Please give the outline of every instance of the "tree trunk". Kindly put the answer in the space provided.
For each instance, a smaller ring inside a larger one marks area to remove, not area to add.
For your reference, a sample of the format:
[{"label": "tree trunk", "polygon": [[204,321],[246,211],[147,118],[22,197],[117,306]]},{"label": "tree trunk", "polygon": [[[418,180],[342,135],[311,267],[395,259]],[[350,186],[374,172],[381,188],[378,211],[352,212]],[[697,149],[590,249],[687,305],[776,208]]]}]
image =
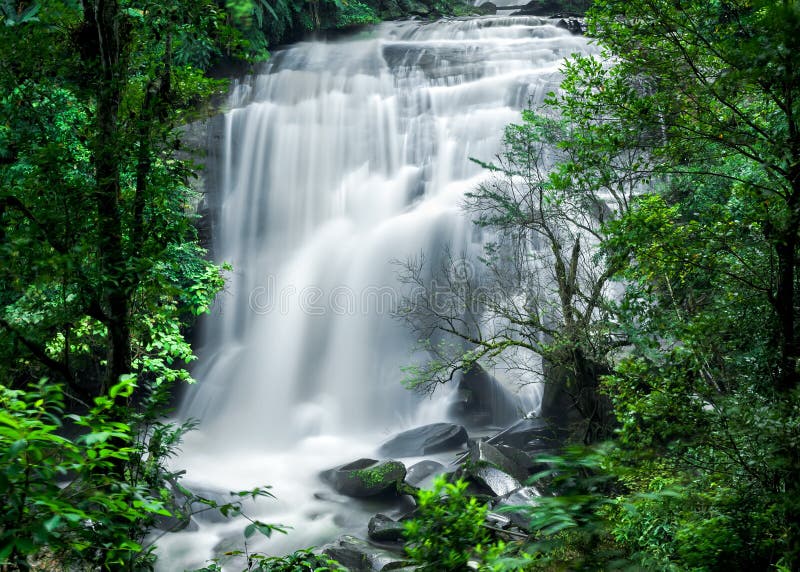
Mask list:
[{"label": "tree trunk", "polygon": [[127,49],[128,38],[118,3],[114,0],[97,0],[85,6],[86,30],[95,32],[93,48],[84,53],[87,66],[99,66],[99,70],[93,80],[96,99],[97,132],[92,146],[96,180],[95,199],[98,217],[98,246],[100,259],[102,299],[106,316],[105,323],[108,339],[107,369],[102,388],[103,393],[118,381],[121,375],[130,372],[131,365],[129,313],[129,295],[125,287],[126,275],[129,271],[124,254],[122,229],[120,166],[121,157],[118,151],[121,147],[118,121],[119,107],[126,81],[124,56]]}]

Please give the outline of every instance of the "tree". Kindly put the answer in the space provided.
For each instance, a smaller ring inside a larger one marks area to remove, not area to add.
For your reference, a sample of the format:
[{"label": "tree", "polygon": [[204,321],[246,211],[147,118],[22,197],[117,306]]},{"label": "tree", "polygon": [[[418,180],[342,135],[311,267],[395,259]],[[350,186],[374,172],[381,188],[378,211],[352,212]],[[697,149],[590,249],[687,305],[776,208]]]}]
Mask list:
[{"label": "tree", "polygon": [[[479,204],[491,225],[520,229],[517,236],[526,237],[532,219],[543,229],[556,226],[560,208],[597,193],[613,209],[606,217],[589,200],[571,212],[560,235],[562,276],[569,277],[579,211],[595,218],[600,257],[589,260],[610,271],[607,284],[619,284],[618,294],[604,299],[605,339],[625,343],[601,352],[609,368],[601,378],[602,389],[612,402],[619,425],[612,448],[603,455],[602,467],[615,478],[618,497],[597,510],[618,546],[636,566],[648,569],[796,569],[800,560],[800,494],[800,440],[797,433],[798,375],[798,168],[798,27],[800,7],[796,1],[719,2],[598,0],[590,13],[589,29],[605,49],[604,58],[574,57],[567,62],[561,93],[550,99],[567,126],[546,185],[520,185],[524,192],[484,190]],[[539,331],[554,337],[567,331],[557,254],[549,254],[551,308],[541,314],[555,316],[555,332],[547,332],[522,302],[513,316],[523,327],[500,339],[472,334],[466,357],[498,355],[530,331],[530,351],[541,352]],[[538,273],[515,263],[517,300],[527,300],[542,288],[528,285]],[[465,313],[439,315],[450,329],[464,334]],[[440,360],[415,378],[452,369],[463,361]],[[629,194],[610,194],[608,181],[626,181]],[[533,208],[513,197],[538,195],[548,198]],[[592,347],[591,337],[576,340],[581,348]],[[549,213],[541,221],[525,213]],[[511,181],[526,178],[510,169]],[[501,318],[501,336],[511,329]],[[582,295],[578,310],[592,298]],[[539,156],[536,146],[525,153]]]},{"label": "tree", "polygon": [[[552,116],[545,115],[545,110],[523,112],[523,123],[506,128],[503,152],[496,163],[482,163],[493,176],[468,195],[465,208],[477,225],[493,235],[480,260],[482,270],[456,277],[445,268],[426,280],[420,263],[413,261],[406,265],[405,279],[425,294],[407,299],[399,312],[428,340],[442,334],[466,343],[443,342],[428,346],[437,356],[424,368],[410,370],[410,385],[428,390],[453,378],[455,371],[467,371],[480,360],[504,360],[511,368],[524,369],[569,393],[569,402],[561,405],[577,411],[585,442],[591,442],[608,435],[613,425],[607,400],[598,393],[600,376],[610,372],[610,354],[628,341],[614,326],[613,279],[621,260],[606,260],[597,249],[606,224],[624,215],[643,183],[642,177],[631,174],[631,165],[642,166],[648,157],[635,144],[640,135],[610,127],[600,118],[581,115],[553,93],[547,102]],[[627,146],[614,146],[615,141],[627,141]],[[568,70],[568,79],[578,72]]]},{"label": "tree", "polygon": [[[143,466],[159,467],[182,430],[159,426],[172,383],[190,379],[184,365],[194,357],[183,334],[192,317],[207,311],[222,283],[221,269],[205,259],[192,224],[191,164],[174,156],[181,143],[173,127],[198,115],[198,106],[221,85],[175,59],[175,50],[189,28],[202,35],[219,13],[213,3],[161,4],[97,0],[93,2],[5,3],[0,30],[0,242],[0,388],[11,413],[0,420],[2,451],[9,470],[0,481],[0,494],[19,518],[3,524],[2,556],[13,567],[25,570],[42,545],[59,538],[72,539],[54,546],[94,546],[81,552],[83,560],[111,569],[132,568],[147,555],[138,542],[156,515],[165,513],[168,502],[167,471],[144,472]],[[19,411],[30,413],[31,420],[20,419]]]},{"label": "tree", "polygon": [[[201,312],[208,306],[208,296],[220,286],[218,271],[202,259],[203,252],[192,242],[194,234],[188,209],[190,166],[172,156],[181,143],[171,129],[217,86],[191,68],[174,65],[173,40],[179,27],[204,25],[197,8],[98,2],[79,7],[66,3],[46,4],[33,20],[4,27],[2,65],[4,130],[2,134],[2,206],[3,314],[0,318],[5,349],[11,357],[6,375],[23,381],[44,374],[69,384],[78,398],[105,393],[122,375],[147,369],[147,348],[161,336],[175,334],[168,324],[183,312]],[[169,359],[187,358],[187,347],[175,347]]]},{"label": "tree", "polygon": [[615,373],[604,381],[621,425],[612,466],[631,490],[612,519],[616,537],[648,568],[677,566],[690,569],[759,568],[778,564],[794,570],[800,557],[797,493],[798,471],[797,411],[797,340],[798,128],[797,36],[798,8],[797,2],[595,2],[589,27],[606,48],[607,65],[587,59],[574,60],[576,73],[566,86],[565,104],[590,117],[599,111],[612,122],[650,135],[640,140],[650,163],[629,172],[651,179],[654,191],[638,197],[622,218],[608,225],[602,247],[618,267],[627,287],[618,307],[619,325],[632,343],[615,361]]},{"label": "tree", "polygon": [[636,113],[653,126],[661,126],[665,141],[654,149],[662,159],[657,172],[663,176],[692,175],[725,180],[750,203],[749,222],[757,224],[775,259],[775,268],[765,282],[770,285],[767,294],[776,322],[774,343],[777,355],[774,373],[775,388],[784,394],[798,387],[796,316],[796,254],[800,215],[800,126],[798,122],[799,71],[797,26],[800,15],[796,1],[675,3],[646,0],[641,2],[598,1],[593,10],[592,32],[598,34],[611,57],[619,58],[612,71],[600,70],[587,80],[600,87],[609,74],[626,78],[628,82],[647,81],[648,93],[614,102],[605,97],[602,104],[627,121]]}]

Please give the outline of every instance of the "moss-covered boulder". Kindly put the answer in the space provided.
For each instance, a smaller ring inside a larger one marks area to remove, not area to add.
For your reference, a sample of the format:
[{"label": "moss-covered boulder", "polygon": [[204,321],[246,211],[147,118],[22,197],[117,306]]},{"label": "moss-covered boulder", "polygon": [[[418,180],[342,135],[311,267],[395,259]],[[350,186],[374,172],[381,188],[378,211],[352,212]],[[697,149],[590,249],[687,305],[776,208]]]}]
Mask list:
[{"label": "moss-covered boulder", "polygon": [[406,468],[403,463],[392,460],[381,461],[365,458],[324,471],[320,475],[323,481],[329,484],[333,489],[341,494],[353,497],[369,497],[387,493],[398,493],[406,475]]}]

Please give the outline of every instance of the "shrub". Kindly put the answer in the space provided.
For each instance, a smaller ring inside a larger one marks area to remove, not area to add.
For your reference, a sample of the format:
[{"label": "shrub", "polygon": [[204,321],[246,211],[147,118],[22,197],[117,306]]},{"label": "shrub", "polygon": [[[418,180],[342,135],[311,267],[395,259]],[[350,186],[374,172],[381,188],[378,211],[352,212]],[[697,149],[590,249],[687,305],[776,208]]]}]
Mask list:
[{"label": "shrub", "polygon": [[467,483],[460,479],[454,483],[448,483],[444,477],[439,477],[434,481],[432,490],[420,490],[417,495],[418,516],[406,523],[404,534],[407,540],[406,551],[410,558],[424,570],[439,571],[463,570],[475,550],[480,550],[489,540],[488,532],[483,526],[484,520],[488,507],[466,494]]}]

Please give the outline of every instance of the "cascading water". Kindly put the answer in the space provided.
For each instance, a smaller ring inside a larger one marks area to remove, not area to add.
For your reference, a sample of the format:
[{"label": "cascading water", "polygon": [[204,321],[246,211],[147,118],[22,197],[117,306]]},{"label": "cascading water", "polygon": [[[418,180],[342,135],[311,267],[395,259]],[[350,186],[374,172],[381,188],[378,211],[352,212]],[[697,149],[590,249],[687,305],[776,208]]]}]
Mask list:
[{"label": "cascading water", "polygon": [[[465,192],[473,189],[484,173],[469,157],[490,161],[499,150],[504,126],[519,119],[519,111],[554,87],[563,57],[587,49],[587,40],[533,17],[486,17],[467,20],[386,23],[340,41],[300,43],[276,54],[263,74],[235,88],[225,126],[222,157],[223,193],[215,250],[218,260],[233,264],[228,286],[206,323],[195,387],[184,400],[181,415],[201,420],[198,430],[188,435],[178,465],[188,470],[187,482],[206,490],[230,491],[270,483],[277,498],[250,509],[254,517],[295,527],[288,536],[277,535],[264,550],[276,553],[328,541],[344,530],[366,526],[352,511],[369,511],[368,503],[345,508],[314,493],[326,489],[316,478],[319,470],[374,453],[376,445],[401,428],[446,419],[446,396],[443,392],[433,400],[422,400],[401,387],[402,367],[426,359],[414,353],[415,335],[390,316],[403,291],[391,261],[425,253],[431,264],[448,244],[457,252],[480,250],[480,239],[459,209]],[[166,536],[159,541],[163,571],[195,566],[241,538],[242,522],[203,523],[198,531]]]}]

